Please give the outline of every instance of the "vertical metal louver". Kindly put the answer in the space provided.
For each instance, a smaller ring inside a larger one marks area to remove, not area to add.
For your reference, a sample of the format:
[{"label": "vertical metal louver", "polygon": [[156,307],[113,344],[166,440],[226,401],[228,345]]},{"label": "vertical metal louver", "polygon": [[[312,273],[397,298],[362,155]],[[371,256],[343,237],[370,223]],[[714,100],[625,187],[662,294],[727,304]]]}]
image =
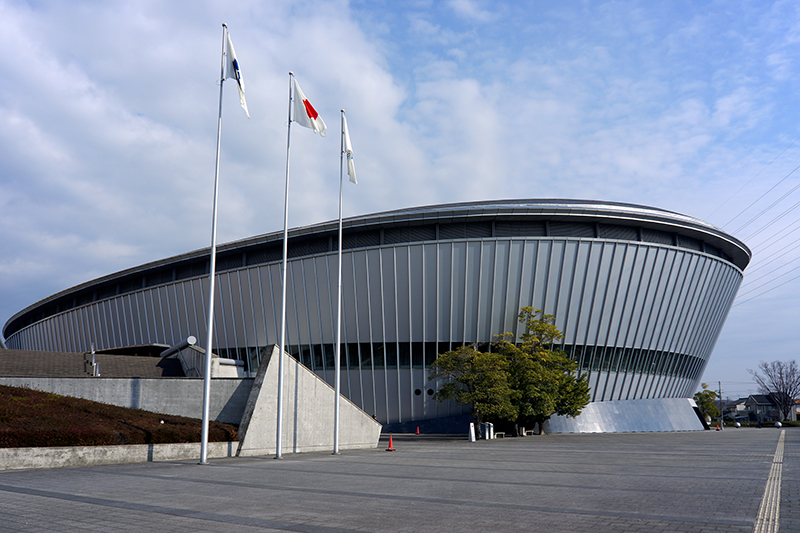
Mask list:
[{"label": "vertical metal louver", "polygon": [[630,226],[600,224],[598,231],[598,238],[603,238],[619,240],[637,240],[638,236],[638,231],[636,227]]},{"label": "vertical metal louver", "polygon": [[546,228],[544,222],[519,221],[497,221],[495,224],[495,237],[530,236],[546,236]]},{"label": "vertical metal louver", "polygon": [[595,224],[583,223],[559,222],[549,222],[549,235],[559,237],[569,237],[592,238],[596,237]]},{"label": "vertical metal louver", "polygon": [[674,237],[672,233],[665,232],[651,229],[647,228],[642,228],[642,241],[668,245],[674,245]]},{"label": "vertical metal louver", "polygon": [[436,236],[436,225],[422,225],[420,226],[411,226],[399,228],[388,228],[384,230],[384,244],[394,244],[408,242],[418,242],[422,241],[435,240]]},{"label": "vertical metal louver", "polygon": [[439,224],[439,240],[471,238],[488,238],[492,236],[492,227],[490,222],[475,222],[471,223],[461,223]]},{"label": "vertical metal louver", "polygon": [[682,235],[678,235],[678,246],[689,249],[699,251],[703,251],[703,246],[701,241],[687,237]]},{"label": "vertical metal louver", "polygon": [[[376,246],[380,245],[380,230],[372,230],[370,231],[366,231],[347,233],[343,234],[342,239],[342,249],[349,249]],[[334,241],[333,245],[333,249],[337,248],[338,244]]]}]

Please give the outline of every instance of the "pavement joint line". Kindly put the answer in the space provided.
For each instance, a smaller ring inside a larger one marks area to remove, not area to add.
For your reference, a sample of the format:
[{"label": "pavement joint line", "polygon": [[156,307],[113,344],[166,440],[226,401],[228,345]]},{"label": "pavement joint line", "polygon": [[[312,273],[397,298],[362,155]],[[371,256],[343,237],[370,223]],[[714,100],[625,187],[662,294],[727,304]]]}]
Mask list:
[{"label": "pavement joint line", "polygon": [[[751,522],[725,518],[698,518],[664,514],[648,513],[640,513],[633,511],[614,511],[574,507],[558,509],[544,506],[510,503],[495,501],[482,501],[412,495],[390,494],[341,490],[322,489],[310,487],[292,486],[271,486],[227,480],[211,479],[197,479],[175,476],[164,480],[181,482],[185,484],[197,484],[218,486],[222,484],[233,487],[270,491],[301,493],[325,496],[343,496],[371,500],[386,500],[409,503],[423,502],[457,507],[466,506],[525,511],[552,514],[620,518],[644,520],[653,520],[669,522],[713,524],[733,526],[749,526]],[[5,490],[4,486],[0,484],[0,491]]]},{"label": "pavement joint line", "polygon": [[0,491],[14,493],[22,495],[35,496],[87,504],[148,513],[152,513],[192,519],[271,529],[301,533],[355,533],[357,530],[334,527],[328,527],[311,524],[290,523],[286,521],[246,517],[205,511],[199,511],[139,503],[126,502],[103,498],[62,493],[38,489],[17,487],[10,485],[0,484]]},{"label": "pavement joint line", "polygon": [[[571,489],[578,488],[608,492],[643,492],[663,494],[691,494],[706,495],[707,491],[700,489],[688,489],[676,490],[654,489],[642,487],[619,488],[621,487],[610,488],[606,485],[588,485],[584,483],[569,484],[540,481],[523,482],[504,479],[498,480],[481,479],[481,483],[491,485],[495,484],[506,486],[510,485],[522,487],[545,487],[557,489]],[[279,471],[287,473],[300,473],[320,475],[351,477],[384,478],[387,475],[344,471],[335,471],[321,472],[309,469],[285,468],[270,467],[270,471]],[[396,479],[419,481],[444,481],[469,484],[474,483],[475,479],[465,478],[427,477],[419,475],[399,475],[395,474],[390,477]],[[106,474],[154,479],[167,481],[177,479],[175,476],[165,476],[124,472],[114,472],[106,469]],[[235,482],[239,486],[245,486],[249,488],[272,488],[266,486],[239,482]],[[714,478],[718,479],[741,480],[742,476],[727,478]],[[665,477],[685,479],[685,476],[663,476],[657,475],[657,477]],[[601,475],[619,477],[619,474],[607,473]],[[185,481],[195,483],[200,481],[195,479]],[[645,476],[635,476],[653,478],[653,474]],[[229,482],[219,482],[224,484]]]},{"label": "pavement joint line", "polygon": [[[790,428],[785,428],[783,453],[776,449],[782,431],[633,435],[618,435],[571,439],[575,449],[550,449],[546,446],[509,446],[513,442],[488,443],[479,450],[456,443],[409,443],[396,454],[384,454],[382,450],[364,450],[332,456],[328,453],[290,454],[283,462],[267,457],[213,459],[207,467],[188,460],[5,472],[0,473],[0,517],[2,531],[139,531],[143,529],[181,531],[268,530],[276,533],[314,531],[327,527],[327,533],[362,531],[467,531],[473,529],[578,533],[670,533],[753,532],[771,466],[781,466],[781,531],[800,531],[797,491],[800,486],[800,431]],[[709,457],[706,443],[720,443],[712,466],[695,471]],[[601,454],[595,465],[584,465],[585,450],[618,452]],[[629,456],[630,444],[640,444],[638,453]]]},{"label": "pavement joint line", "polygon": [[780,506],[780,494],[782,475],[785,430],[782,429],[778,442],[763,495],[754,527],[753,533],[777,533],[779,530]]}]

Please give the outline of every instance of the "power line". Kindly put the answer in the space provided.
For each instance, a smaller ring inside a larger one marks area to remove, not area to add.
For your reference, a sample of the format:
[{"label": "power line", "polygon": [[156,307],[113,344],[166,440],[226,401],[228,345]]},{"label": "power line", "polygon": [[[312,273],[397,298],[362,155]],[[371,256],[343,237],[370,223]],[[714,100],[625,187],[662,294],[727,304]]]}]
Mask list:
[{"label": "power line", "polygon": [[[756,281],[783,268],[800,259],[800,257],[797,257],[784,264],[779,266],[767,273],[762,275],[755,278],[745,278],[745,282],[748,282],[749,285]],[[759,266],[765,266],[778,258],[776,258],[765,264]],[[795,248],[800,247],[799,243]]]},{"label": "power line", "polygon": [[[800,140],[800,136],[798,136],[782,151],[758,172],[739,189],[734,193],[720,205],[710,213],[708,214],[706,218],[709,218],[738,194],[754,180],[775,161],[780,157],[799,140]],[[730,221],[735,220],[736,216],[735,218]]]},{"label": "power line", "polygon": [[[788,229],[795,225],[800,224],[800,218],[794,221],[794,222],[783,228],[766,239],[758,244],[753,246],[751,249],[754,251],[762,249],[766,249],[780,241],[779,240],[772,244],[767,245],[768,242],[774,239],[784,232],[787,232]],[[800,229],[800,226],[797,227],[791,231],[788,231],[789,234],[793,233],[799,229]]]},{"label": "power line", "polygon": [[797,276],[778,285],[766,290],[761,293],[757,294],[754,296],[745,300],[736,303],[731,307],[736,307],[752,300],[772,291],[793,281],[800,278],[800,275]]},{"label": "power line", "polygon": [[741,297],[751,293],[760,288],[770,284],[770,283],[799,269],[800,269],[800,266],[798,266],[776,277],[771,280],[756,287],[750,289],[744,292],[740,293]]},{"label": "power line", "polygon": [[[772,254],[774,257],[768,261],[759,264],[755,267],[746,271],[746,274],[751,274],[761,269],[775,261],[782,258],[787,253],[793,251],[800,246],[800,244],[791,248],[787,250],[788,247],[796,243],[800,243],[800,239],[796,239],[786,245],[782,248],[776,251]],[[795,257],[788,262],[791,262],[795,261],[799,258]],[[781,266],[786,266],[785,264]]]},{"label": "power line", "polygon": [[[800,182],[797,185],[774,202],[760,212],[754,217],[734,231],[734,233],[737,233],[759,218],[773,207],[779,203],[784,199],[790,195],[800,187]],[[800,168],[800,164],[795,169],[786,176],[777,184],[767,192],[769,192],[775,188],[779,184]],[[789,210],[789,211],[798,205],[797,204]],[[758,199],[760,200],[764,195]]]}]

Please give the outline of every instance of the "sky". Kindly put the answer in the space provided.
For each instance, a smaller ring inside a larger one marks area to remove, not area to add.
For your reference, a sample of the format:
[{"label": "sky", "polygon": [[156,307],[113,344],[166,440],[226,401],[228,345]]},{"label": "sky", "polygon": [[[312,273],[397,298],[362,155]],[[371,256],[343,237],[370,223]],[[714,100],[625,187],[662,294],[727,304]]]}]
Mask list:
[{"label": "sky", "polygon": [[290,227],[336,219],[338,210],[339,109],[346,110],[360,184],[345,190],[344,216],[429,204],[507,198],[581,198],[644,204],[693,216],[720,227],[745,242],[755,255],[702,380],[732,398],[757,391],[749,373],[761,361],[797,359],[800,283],[800,133],[800,2],[646,1],[577,2],[453,0],[431,1],[200,0],[190,3],[153,1],[1,1],[0,64],[0,325],[29,304],[77,284],[130,267],[209,246],[218,113],[222,23],[227,23],[243,74],[251,120],[243,114],[233,82],[224,83],[218,236],[219,243],[282,229],[289,70],[329,127],[325,139],[304,128],[292,128]]}]

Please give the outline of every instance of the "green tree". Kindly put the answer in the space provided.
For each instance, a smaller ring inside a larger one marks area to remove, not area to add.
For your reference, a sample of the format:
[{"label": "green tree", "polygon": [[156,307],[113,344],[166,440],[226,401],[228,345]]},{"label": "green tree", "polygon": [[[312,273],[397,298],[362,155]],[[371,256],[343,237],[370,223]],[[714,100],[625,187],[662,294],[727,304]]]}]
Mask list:
[{"label": "green tree", "polygon": [[562,339],[562,334],[554,324],[554,318],[530,307],[520,310],[519,319],[526,326],[520,344],[512,343],[513,335],[508,333],[498,336],[499,340],[494,343],[492,353],[483,353],[470,346],[442,354],[430,368],[429,379],[438,379],[444,382],[434,397],[437,401],[451,400],[472,406],[474,422],[508,420],[514,422],[517,428],[539,426],[553,415],[578,416],[589,400],[589,388],[586,376],[576,377],[577,364],[569,358],[563,350],[553,348],[553,343]]},{"label": "green tree", "polygon": [[525,325],[525,332],[520,337],[522,341],[519,345],[511,342],[513,335],[505,333],[495,345],[495,350],[505,355],[510,364],[509,379],[513,393],[511,398],[516,410],[514,422],[516,431],[521,427],[539,427],[554,414],[573,417],[578,416],[589,401],[589,389],[587,376],[576,377],[577,363],[571,360],[563,350],[553,348],[553,344],[564,337],[554,324],[554,317],[531,307],[523,307],[519,315],[519,321]]},{"label": "green tree", "polygon": [[440,354],[436,361],[429,368],[429,379],[440,379],[444,382],[434,396],[437,401],[453,400],[458,403],[471,406],[474,423],[479,427],[481,422],[491,419],[508,419],[514,416],[515,409],[511,401],[511,391],[508,378],[509,364],[502,354],[478,352],[473,346],[463,346],[456,350]]},{"label": "green tree", "polygon": [[703,390],[695,393],[693,398],[704,417],[713,419],[719,417],[720,412],[715,403],[719,395],[714,391],[709,389],[708,383],[701,383]]}]

